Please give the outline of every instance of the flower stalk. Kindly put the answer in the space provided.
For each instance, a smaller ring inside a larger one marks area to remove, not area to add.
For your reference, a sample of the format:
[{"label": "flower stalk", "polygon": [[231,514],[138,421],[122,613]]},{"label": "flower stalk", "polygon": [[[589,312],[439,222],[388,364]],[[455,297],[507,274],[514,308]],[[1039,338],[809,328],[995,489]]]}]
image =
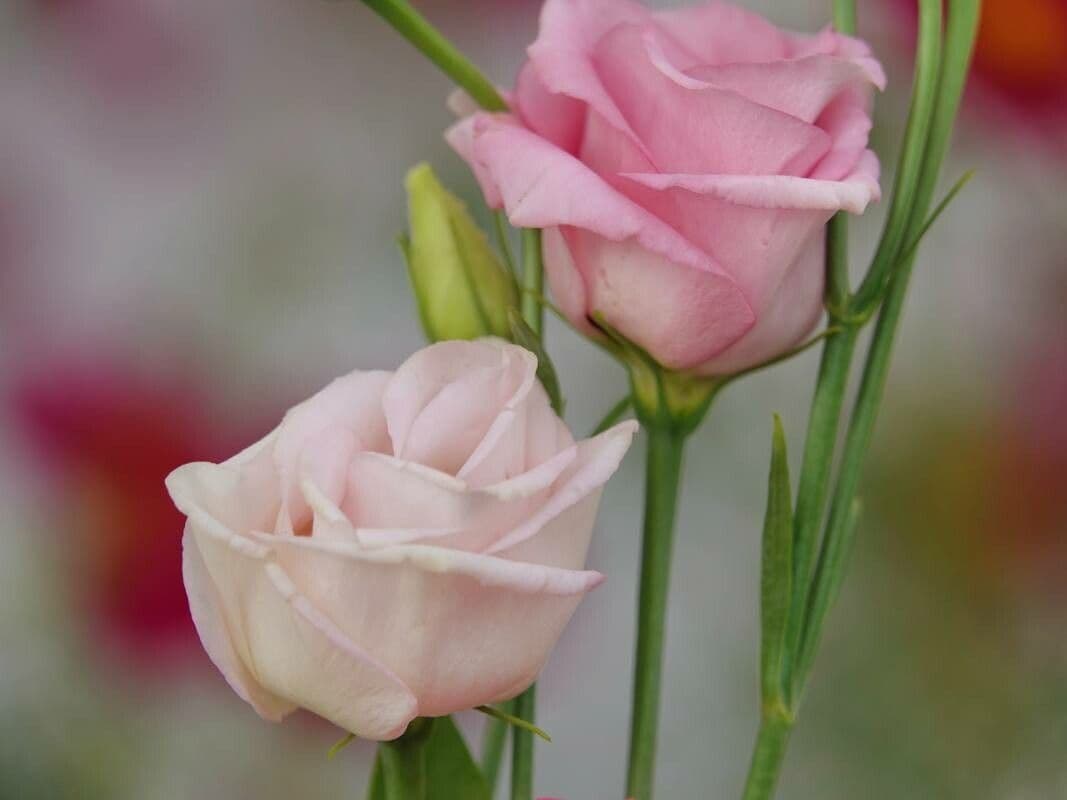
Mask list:
[{"label": "flower stalk", "polygon": [[404,0],[363,0],[364,4],[377,13],[467,93],[479,106],[489,111],[507,111],[508,105],[491,81],[417,11]]},{"label": "flower stalk", "polygon": [[652,799],[661,688],[661,678],[675,518],[680,485],[684,446],[688,434],[656,420],[645,424],[648,433],[645,502],[638,602],[637,637],[635,652],[627,795],[638,800]]},{"label": "flower stalk", "polygon": [[[869,271],[855,294],[848,292],[844,220],[835,219],[828,230],[827,301],[831,324],[843,330],[826,341],[811,408],[794,522],[793,592],[780,678],[786,690],[786,707],[764,707],[743,800],[768,800],[773,796],[785,755],[788,737],[813,663],[825,620],[842,583],[860,510],[856,492],[888,374],[889,363],[919,239],[965,180],[956,185],[931,218],[927,216],[962,94],[977,31],[980,0],[950,0],[943,45],[941,0],[921,0],[917,65],[909,120],[888,219]],[[852,357],[860,328],[877,311],[878,319],[864,365],[860,388],[850,414],[840,467],[831,493],[831,471]],[[854,1],[836,0],[834,23],[839,30],[852,33],[855,23]],[[819,537],[829,495],[829,517]]]}]

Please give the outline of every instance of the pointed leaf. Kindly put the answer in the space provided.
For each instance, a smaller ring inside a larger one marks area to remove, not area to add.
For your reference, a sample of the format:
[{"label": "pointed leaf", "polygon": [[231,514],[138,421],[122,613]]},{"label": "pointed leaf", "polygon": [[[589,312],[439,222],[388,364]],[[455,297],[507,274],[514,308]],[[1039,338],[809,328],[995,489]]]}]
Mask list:
[{"label": "pointed leaf", "polygon": [[488,785],[471,755],[464,739],[451,717],[441,717],[434,720],[432,729],[425,747],[426,789],[425,800],[455,800],[460,797],[466,800],[492,800]]},{"label": "pointed leaf", "polygon": [[785,659],[785,638],[792,588],[793,559],[791,491],[787,457],[787,445],[780,418],[775,414],[769,484],[763,534],[761,576],[761,693],[764,709],[784,705],[782,670]]}]

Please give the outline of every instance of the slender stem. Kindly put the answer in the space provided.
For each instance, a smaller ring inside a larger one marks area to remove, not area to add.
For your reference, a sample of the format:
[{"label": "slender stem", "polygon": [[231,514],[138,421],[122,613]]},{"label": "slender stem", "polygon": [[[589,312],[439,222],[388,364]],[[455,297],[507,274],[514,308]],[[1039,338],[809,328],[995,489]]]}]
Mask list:
[{"label": "slender stem", "polygon": [[541,231],[537,229],[522,229],[522,289],[521,308],[523,319],[539,338],[542,334],[543,326],[543,306],[539,299],[543,293],[543,269],[541,243]]},{"label": "slender stem", "polygon": [[483,108],[490,111],[506,111],[508,106],[495,87],[466,57],[422,16],[404,0],[362,0],[366,5],[382,17],[465,91]]},{"label": "slender stem", "polygon": [[509,223],[505,213],[499,210],[492,213],[494,224],[494,233],[499,250],[503,259],[511,274],[515,275],[515,265],[511,248]]},{"label": "slender stem", "polygon": [[636,800],[652,800],[661,679],[674,523],[679,490],[685,435],[666,424],[648,424],[648,441],[645,506],[634,674],[627,796]]},{"label": "slender stem", "polygon": [[[859,331],[851,326],[826,341],[810,410],[794,518],[794,551],[793,597],[786,637],[786,654],[796,654],[796,644],[802,635],[804,606],[818,544],[817,535],[821,525],[830,481],[831,469],[851,363]],[[783,681],[790,695],[792,664],[787,664]]]},{"label": "slender stem", "polygon": [[881,300],[906,241],[911,216],[915,209],[916,189],[925,176],[927,142],[938,96],[937,81],[941,60],[942,0],[919,0],[920,13],[916,63],[910,109],[887,220],[872,263],[853,299],[853,309],[862,314],[871,311]]},{"label": "slender stem", "polygon": [[833,0],[833,21],[834,27],[838,32],[851,35],[856,32],[857,25],[856,0]]},{"label": "slender stem", "polygon": [[[915,257],[912,252],[894,273],[875,329],[851,419],[831,507],[823,548],[809,595],[794,681],[801,688],[811,668],[827,612],[840,585],[847,554],[850,550],[855,515],[854,499],[885,386],[894,342]],[[943,63],[937,89],[937,102],[931,125],[919,182],[910,209],[905,241],[911,240],[924,228],[941,164],[947,151],[967,74],[980,15],[980,3],[976,0],[954,0],[950,3]]]},{"label": "slender stem", "polygon": [[[504,751],[509,726],[505,721],[495,718],[490,718],[487,722],[483,736],[481,767],[483,774],[490,789],[490,797],[495,796],[499,773]],[[514,714],[514,701],[509,701],[501,705],[508,714]]]},{"label": "slender stem", "polygon": [[[533,736],[529,731],[514,729],[512,733],[513,748],[512,753],[511,800],[528,800],[532,797],[534,777],[534,745]],[[514,715],[533,723],[535,722],[536,706],[536,684],[533,684],[514,700]]]},{"label": "slender stem", "polygon": [[764,800],[773,796],[779,777],[792,727],[792,721],[780,716],[766,716],[762,719],[755,745],[743,795],[743,800]]}]

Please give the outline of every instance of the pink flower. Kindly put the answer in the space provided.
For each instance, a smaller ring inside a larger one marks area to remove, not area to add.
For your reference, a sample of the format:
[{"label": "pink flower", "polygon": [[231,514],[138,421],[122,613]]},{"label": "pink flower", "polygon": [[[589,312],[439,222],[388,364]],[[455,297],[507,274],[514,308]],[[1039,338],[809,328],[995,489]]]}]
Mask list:
[{"label": "pink flower", "polygon": [[491,206],[504,208],[516,226],[545,228],[544,254],[551,287],[566,316],[589,334],[597,334],[589,318],[594,313],[668,367],[717,374],[734,372],[781,353],[801,340],[820,316],[823,287],[823,225],[838,210],[860,213],[879,195],[877,159],[867,146],[871,92],[885,83],[883,71],[863,42],[827,30],[815,35],[787,34],[750,12],[720,2],[656,13],[628,0],[547,0],[539,34],[520,73],[512,99],[513,114],[474,113],[449,130],[448,141],[471,164]]},{"label": "pink flower", "polygon": [[415,716],[438,716],[515,696],[532,682],[583,595],[604,578],[583,568],[601,490],[627,450],[636,427],[628,422],[578,444],[552,410],[535,376],[536,359],[526,350],[494,340],[440,343],[417,352],[394,373],[357,371],[339,379],[288,412],[274,433],[222,464],[190,463],[172,473],[166,483],[175,503],[188,517],[184,541],[184,577],[193,618],[205,649],[236,692],[267,719],[278,720],[300,705],[363,737],[382,740],[397,737]]}]

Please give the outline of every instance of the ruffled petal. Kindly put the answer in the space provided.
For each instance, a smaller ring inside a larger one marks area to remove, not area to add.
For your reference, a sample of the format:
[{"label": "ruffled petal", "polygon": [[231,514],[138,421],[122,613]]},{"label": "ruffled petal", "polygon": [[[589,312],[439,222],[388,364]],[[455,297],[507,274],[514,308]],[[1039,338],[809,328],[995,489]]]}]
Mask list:
[{"label": "ruffled petal", "polygon": [[615,472],[629,448],[639,425],[631,420],[619,424],[597,436],[579,443],[577,458],[558,483],[550,499],[535,513],[489,548],[488,552],[508,559],[571,569],[580,569],[585,563],[602,488]]},{"label": "ruffled petal", "polygon": [[[615,26],[626,23],[645,24],[652,18],[648,10],[638,3],[627,0],[547,0],[542,8],[538,38],[527,50],[530,62],[545,93],[564,96],[586,104],[641,148],[640,140],[631,129],[611,95],[601,81],[591,57],[597,42]],[[520,83],[518,91],[520,112],[525,120],[536,112],[557,112],[558,104],[539,103],[538,98],[528,94],[530,101],[523,110],[523,88]],[[543,118],[536,130],[541,131],[558,123]],[[568,130],[568,137],[573,137],[574,129],[572,124]],[[564,145],[573,139],[565,138]],[[573,153],[571,148],[563,147]]]},{"label": "ruffled petal", "polygon": [[224,626],[233,651],[246,671],[243,677],[252,680],[270,695],[311,710],[363,738],[385,740],[397,737],[419,712],[415,696],[395,674],[361,649],[295,587],[282,568],[273,562],[270,543],[275,537],[258,534],[259,542],[234,534],[201,510],[190,515],[190,530],[209,580],[216,590],[218,619]]},{"label": "ruffled petal", "polygon": [[[398,542],[398,538],[389,536],[390,531],[409,529],[433,531],[434,545],[474,551],[483,550],[535,511],[548,497],[553,484],[576,457],[575,448],[569,448],[521,476],[481,489],[470,488],[464,481],[420,465],[377,454],[360,454],[353,460],[343,511],[357,531],[357,538],[365,544],[379,546]],[[399,538],[404,541],[415,540],[409,535]]]},{"label": "ruffled petal", "polygon": [[[479,448],[502,414],[514,414],[525,399],[535,379],[536,359],[527,350],[499,341],[481,340],[476,342],[452,341],[438,343],[416,353],[397,370],[385,393],[383,400],[389,433],[397,457],[452,474],[460,473],[471,459],[485,458],[485,452]],[[520,451],[507,465],[516,473],[522,469],[524,456]]]},{"label": "ruffled petal", "polygon": [[597,45],[593,55],[599,76],[627,122],[647,150],[658,171],[675,172],[737,174],[781,174],[806,175],[830,147],[830,136],[813,124],[752,101],[735,92],[722,90],[683,75],[665,56],[653,30],[638,25],[621,25],[612,30]]},{"label": "ruffled petal", "polygon": [[433,717],[512,697],[532,683],[584,593],[598,585],[604,578],[599,573],[556,569],[454,550],[423,546],[405,546],[370,550],[351,543],[303,537],[265,537],[288,575],[313,604],[339,622],[346,636],[387,664],[418,697],[418,714]]},{"label": "ruffled petal", "polygon": [[188,599],[191,616],[201,642],[210,659],[236,694],[247,703],[263,718],[272,721],[279,721],[297,708],[296,704],[276,696],[263,688],[244,665],[233,646],[225,619],[221,613],[218,593],[209,575],[195,538],[188,523],[182,539],[183,563],[183,580]]},{"label": "ruffled petal", "polygon": [[[310,523],[311,513],[303,499],[300,487],[302,467],[321,470],[325,467],[311,464],[316,455],[304,456],[310,441],[320,440],[326,430],[338,431],[346,430],[345,445],[350,452],[363,450],[385,451],[389,446],[382,406],[382,396],[391,374],[383,371],[355,371],[332,382],[312,397],[288,411],[278,429],[273,455],[279,481],[282,503],[277,524],[270,527],[286,533],[303,529]],[[334,451],[334,459],[341,457]]]}]

